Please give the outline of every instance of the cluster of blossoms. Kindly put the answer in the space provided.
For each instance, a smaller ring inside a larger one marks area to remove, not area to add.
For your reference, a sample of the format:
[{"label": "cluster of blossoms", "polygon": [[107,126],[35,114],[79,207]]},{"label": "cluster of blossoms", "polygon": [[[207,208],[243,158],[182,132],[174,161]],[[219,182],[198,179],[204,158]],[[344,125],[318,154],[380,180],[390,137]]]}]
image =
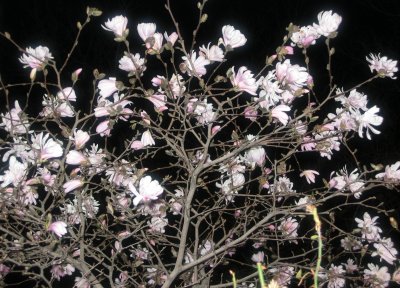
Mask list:
[{"label": "cluster of blossoms", "polygon": [[[223,25],[220,39],[189,51],[184,48],[183,40],[177,32],[160,34],[155,23],[141,23],[136,26],[137,34],[143,42],[144,53],[132,53],[128,48],[118,63],[129,79],[130,87],[115,78],[97,72],[95,92],[90,113],[83,115],[76,106],[78,96],[74,88],[82,68],[73,71],[72,86],[57,84],[43,95],[42,109],[35,122],[16,100],[12,109],[1,115],[0,127],[10,136],[2,151],[3,168],[0,177],[0,207],[22,220],[35,211],[26,228],[30,243],[59,242],[48,265],[53,279],[72,276],[78,268],[72,265],[79,259],[103,259],[105,267],[80,271],[83,276],[75,278],[75,287],[88,288],[96,281],[96,272],[106,270],[120,260],[124,266],[107,275],[114,287],[129,287],[132,276],[128,269],[140,267],[135,272],[148,286],[171,285],[179,273],[187,271],[191,265],[204,265],[189,276],[183,275],[181,280],[191,285],[203,277],[201,273],[222,263],[219,255],[233,257],[240,242],[253,241],[253,248],[258,249],[251,257],[252,262],[263,263],[274,249],[260,250],[271,241],[295,246],[309,236],[300,230],[301,214],[306,215],[306,206],[316,203],[322,207],[326,198],[317,190],[326,189],[327,195],[348,196],[347,191],[356,199],[361,198],[369,183],[380,183],[389,187],[400,183],[400,162],[386,166],[384,173],[375,169],[373,181],[359,168],[348,173],[347,168],[332,172],[325,186],[300,192],[291,167],[284,163],[297,153],[316,153],[331,160],[334,151],[339,151],[349,132],[371,140],[371,133],[380,134],[377,128],[383,121],[376,106],[369,107],[366,95],[354,89],[337,89],[335,95],[327,96],[342,105],[318,124],[314,113],[322,107],[310,101],[313,82],[311,72],[291,58],[297,48],[307,48],[322,37],[335,38],[342,18],[331,10],[319,13],[317,24],[289,29],[291,46],[281,46],[278,54],[267,58],[270,70],[257,76],[245,66],[229,66],[224,77],[218,74],[214,83],[206,78],[218,63],[227,62],[227,53],[246,44],[247,38],[231,25]],[[384,237],[375,217],[366,212],[361,219],[355,218],[359,229],[340,240],[345,253],[372,251],[368,256],[393,266],[398,263],[395,245],[390,238]],[[389,268],[368,262],[364,271],[355,259],[349,257],[346,263],[335,263],[315,274],[331,288],[345,287],[347,277],[360,273],[363,284],[372,287],[387,287],[390,279]],[[31,69],[31,81],[48,65],[53,65],[53,57],[47,47],[39,46],[34,49],[29,47],[19,60]],[[173,72],[142,79],[143,74],[151,74],[147,61],[150,56],[161,61],[166,50],[178,54],[179,65],[173,65]],[[276,287],[289,287],[296,276],[296,266],[281,262],[266,269]],[[372,54],[367,58],[371,72],[376,72],[378,77],[395,78],[398,62]],[[102,27],[115,35],[115,41],[127,44],[129,33],[127,18],[121,15],[108,20]],[[123,153],[109,152],[116,125],[126,127],[129,122],[135,134],[124,142]],[[308,186],[317,187],[322,171],[302,168],[299,177],[304,177]],[[177,160],[168,166],[151,170],[152,158],[162,153]],[[223,219],[227,214],[239,224],[233,229],[215,226],[213,221]],[[238,118],[260,130],[252,135],[237,122]],[[155,111],[148,111],[146,105],[136,107],[135,98],[142,98],[153,106]],[[309,98],[303,112],[295,106],[306,94]],[[10,268],[0,262],[0,278],[9,273]],[[183,271],[169,270],[173,263],[162,263],[172,258]],[[227,131],[232,133],[232,141],[217,141]],[[211,208],[206,206],[206,193],[216,200]],[[17,238],[12,249],[22,249]],[[100,243],[98,250],[90,250],[93,243]],[[162,178],[157,173],[173,169]],[[284,150],[290,151],[284,156],[276,156]],[[217,173],[210,172],[210,167],[218,169]],[[52,130],[51,121],[59,127]],[[99,13],[89,9],[91,15]],[[217,187],[217,193],[209,193]],[[42,120],[45,124],[38,130]]]}]

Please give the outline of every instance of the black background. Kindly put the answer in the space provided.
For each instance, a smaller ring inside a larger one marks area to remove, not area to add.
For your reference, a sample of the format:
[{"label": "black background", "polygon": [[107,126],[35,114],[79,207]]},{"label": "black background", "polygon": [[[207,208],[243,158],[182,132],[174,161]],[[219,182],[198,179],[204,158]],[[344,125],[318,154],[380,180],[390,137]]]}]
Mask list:
[{"label": "black background", "polygon": [[[233,25],[243,33],[248,40],[245,46],[237,49],[231,54],[233,62],[247,66],[255,72],[264,66],[266,56],[274,54],[276,47],[280,45],[286,28],[290,22],[300,26],[316,23],[318,11],[332,10],[343,17],[338,36],[332,42],[336,50],[334,57],[333,70],[336,85],[347,89],[371,76],[365,57],[370,53],[380,53],[392,59],[400,59],[400,1],[395,0],[377,1],[368,0],[328,1],[286,0],[274,1],[252,0],[210,0],[207,4],[205,10],[209,15],[208,21],[201,28],[198,41],[200,45],[210,42],[216,43],[221,34],[221,26],[228,24]],[[87,80],[91,83],[92,69],[97,68],[113,77],[118,69],[118,60],[122,57],[123,49],[122,45],[113,41],[112,33],[104,30],[100,26],[108,19],[121,14],[128,17],[129,21],[130,34],[128,38],[134,51],[143,55],[142,41],[136,33],[136,24],[143,22],[153,22],[157,24],[157,31],[170,33],[175,30],[167,12],[164,7],[165,1],[158,0],[136,1],[121,0],[113,1],[63,1],[55,0],[31,1],[16,0],[0,2],[0,31],[8,31],[16,42],[23,47],[43,45],[49,47],[56,61],[65,57],[69,50],[77,32],[76,21],[84,21],[86,6],[96,7],[103,11],[103,15],[92,19],[92,23],[83,32],[79,47],[66,71],[71,72],[80,67],[84,68],[81,77],[83,83]],[[390,164],[400,160],[400,80],[380,79],[360,90],[369,96],[369,107],[376,105],[381,108],[380,115],[384,117],[384,123],[378,128],[383,134],[373,136],[373,140],[353,141],[359,148],[358,155],[363,162]],[[5,39],[0,39],[0,74],[5,83],[15,83],[28,80],[29,69],[23,69],[18,59],[22,54]],[[196,5],[197,1],[187,0],[171,0],[172,7],[186,40],[191,38],[191,34],[198,20]],[[312,74],[315,79],[317,92],[326,92],[326,49],[321,39],[317,45],[310,48]],[[399,220],[400,195],[395,192],[379,191],[378,201],[383,201],[386,209],[397,209],[392,215]],[[89,93],[88,88],[81,84],[82,94]],[[11,95],[23,100],[24,95]],[[396,243],[399,249],[399,239],[393,239]],[[398,233],[392,233],[392,237],[398,237]]]}]

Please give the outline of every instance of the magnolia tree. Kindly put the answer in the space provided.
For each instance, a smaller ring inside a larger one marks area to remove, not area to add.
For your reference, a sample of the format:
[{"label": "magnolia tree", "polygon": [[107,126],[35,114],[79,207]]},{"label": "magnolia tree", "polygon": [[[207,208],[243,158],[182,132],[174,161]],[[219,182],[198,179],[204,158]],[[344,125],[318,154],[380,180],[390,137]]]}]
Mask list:
[{"label": "magnolia tree", "polygon": [[[124,77],[93,71],[92,95],[80,95],[81,79],[92,71],[69,65],[83,29],[103,12],[95,8],[88,8],[86,21],[77,23],[77,37],[66,59],[54,59],[50,48],[43,46],[22,48],[8,32],[2,32],[3,40],[11,42],[21,53],[19,60],[27,72],[27,83],[1,83],[1,96],[5,104],[1,115],[2,159],[0,201],[0,278],[4,285],[18,282],[37,287],[149,287],[281,287],[296,285],[307,287],[387,287],[391,281],[400,283],[398,252],[385,230],[390,222],[396,229],[396,221],[380,206],[375,206],[373,200],[376,189],[395,189],[400,180],[400,161],[389,165],[360,163],[349,139],[357,137],[367,142],[376,134],[383,120],[380,111],[363,91],[365,85],[379,78],[395,79],[397,62],[376,54],[367,55],[365,66],[373,72],[370,78],[352,88],[333,81],[331,62],[334,51],[330,44],[337,35],[342,18],[332,11],[321,11],[312,25],[302,26],[289,25],[282,43],[257,72],[246,68],[246,63],[230,63],[230,56],[247,42],[246,36],[230,24],[221,27],[221,37],[197,47],[196,37],[207,17],[203,9],[206,1],[197,5],[199,19],[192,42],[183,40],[182,32],[167,0],[166,8],[177,30],[165,32],[154,23],[131,24],[123,14],[94,25],[104,30],[104,39],[117,41],[125,50],[118,61]],[[315,91],[308,49],[312,44],[328,51],[326,94]],[[342,153],[348,156],[346,166],[335,160]],[[29,108],[40,98],[40,112]],[[356,217],[343,222],[346,210]],[[26,88],[26,93],[16,95],[15,89]],[[89,102],[80,108],[77,100]]]}]

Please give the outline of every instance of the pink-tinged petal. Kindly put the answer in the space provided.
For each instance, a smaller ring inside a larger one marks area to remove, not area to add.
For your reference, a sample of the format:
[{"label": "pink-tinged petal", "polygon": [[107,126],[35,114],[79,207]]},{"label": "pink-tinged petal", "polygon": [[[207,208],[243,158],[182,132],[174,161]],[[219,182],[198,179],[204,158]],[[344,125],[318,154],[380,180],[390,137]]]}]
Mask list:
[{"label": "pink-tinged petal", "polygon": [[212,135],[215,135],[221,128],[221,126],[219,125],[212,127],[212,131],[211,129]]},{"label": "pink-tinged petal", "polygon": [[132,142],[131,147],[132,149],[137,150],[142,149],[144,146],[141,141],[137,140],[136,140]]},{"label": "pink-tinged petal", "polygon": [[88,159],[80,152],[75,150],[70,150],[66,156],[66,163],[72,165],[82,165],[88,163]]},{"label": "pink-tinged petal", "polygon": [[65,222],[61,221],[57,221],[50,224],[47,230],[52,232],[58,236],[60,238],[67,233],[66,226],[67,228],[67,224]]},{"label": "pink-tinged petal", "polygon": [[82,187],[84,183],[79,179],[74,179],[67,182],[63,185],[64,191],[66,193],[68,193],[78,188]]}]

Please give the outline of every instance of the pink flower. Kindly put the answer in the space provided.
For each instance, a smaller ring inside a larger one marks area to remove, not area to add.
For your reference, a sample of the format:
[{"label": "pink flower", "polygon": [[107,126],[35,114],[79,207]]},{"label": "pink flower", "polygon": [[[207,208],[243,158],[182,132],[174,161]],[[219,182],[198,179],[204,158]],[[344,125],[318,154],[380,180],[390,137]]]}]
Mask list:
[{"label": "pink flower", "polygon": [[382,178],[385,180],[392,181],[400,181],[400,171],[399,169],[400,165],[400,161],[398,161],[394,164],[389,166],[389,165],[386,166],[385,171],[385,172],[377,174],[375,177],[379,179]]},{"label": "pink flower", "polygon": [[41,70],[46,66],[48,60],[53,59],[53,58],[47,47],[39,46],[34,49],[30,47],[26,48],[26,50],[27,54],[23,54],[23,55],[19,60],[21,63],[26,64],[24,67],[30,67],[34,69]]},{"label": "pink flower", "polygon": [[155,143],[154,139],[153,139],[150,131],[149,130],[145,130],[147,131],[143,132],[141,139],[141,143],[143,144],[143,147],[147,146],[151,146],[155,145]]},{"label": "pink flower", "polygon": [[161,112],[168,109],[168,108],[166,105],[166,96],[162,94],[154,94],[146,98],[154,104],[156,111]]},{"label": "pink flower", "polygon": [[[156,24],[154,23],[141,23],[137,25],[137,30],[139,35],[144,42],[146,42],[147,39],[153,36],[156,30]],[[148,46],[147,48],[149,48]]]},{"label": "pink flower", "polygon": [[2,123],[0,123],[0,127],[4,127],[5,130],[11,133],[20,134],[24,134],[28,132],[29,128],[29,122],[26,115],[22,110],[20,107],[19,102],[16,100],[14,103],[14,108],[13,108],[8,112],[5,115],[1,114],[1,117]]},{"label": "pink flower", "polygon": [[318,34],[322,35],[326,37],[332,37],[337,30],[342,20],[342,17],[335,13],[332,14],[332,10],[328,11],[321,11],[318,15],[318,19],[319,23],[318,24],[314,24],[314,27],[318,33]]},{"label": "pink flower", "polygon": [[389,77],[392,79],[396,79],[396,77],[394,77],[394,72],[395,74],[398,70],[397,65],[397,61],[392,60],[387,58],[386,56],[380,58],[380,54],[376,55],[372,54],[369,55],[371,59],[370,60],[367,56],[366,59],[370,64],[369,66],[372,73],[374,70],[382,77]]},{"label": "pink flower", "polygon": [[290,111],[290,107],[286,105],[282,104],[281,104],[272,109],[271,114],[272,117],[276,119],[284,125],[287,125],[289,118],[289,116],[284,112]]},{"label": "pink flower", "polygon": [[315,28],[312,26],[304,26],[300,28],[300,30],[293,33],[291,39],[293,43],[295,43],[298,47],[302,48],[306,48],[310,46],[310,45],[314,45],[316,41],[320,36],[317,32]]},{"label": "pink flower", "polygon": [[168,35],[166,31],[164,34],[164,37],[166,41],[172,43],[170,44],[174,45],[176,41],[179,37],[177,33],[175,32],[174,32],[169,35]]},{"label": "pink flower", "polygon": [[110,20],[108,19],[107,23],[106,21],[103,27],[103,25],[102,24],[102,28],[108,31],[109,31],[113,32],[116,37],[126,37],[127,35],[127,29],[128,19],[125,17],[121,15],[120,16],[116,16]]},{"label": "pink flower", "polygon": [[259,252],[252,255],[251,260],[254,262],[259,263],[263,263],[264,261],[264,256],[265,258],[264,252],[260,251]]},{"label": "pink flower", "polygon": [[61,238],[61,237],[67,233],[66,226],[67,228],[67,224],[65,222],[61,221],[57,221],[50,224],[47,230],[52,232],[57,235],[57,236]]},{"label": "pink flower", "polygon": [[221,128],[221,126],[219,125],[215,125],[217,126],[213,126],[211,130],[212,135],[215,135]]},{"label": "pink flower", "polygon": [[315,183],[315,175],[319,175],[319,173],[317,171],[313,170],[304,170],[301,174],[300,172],[300,176],[304,176],[309,184],[312,182],[313,183]]},{"label": "pink flower", "polygon": [[186,72],[187,72],[189,76],[202,76],[206,74],[207,72],[205,66],[206,65],[210,64],[210,61],[207,59],[202,55],[197,56],[196,52],[192,52],[190,56],[190,61],[188,57],[184,56],[181,58],[185,61],[184,64],[186,68]]},{"label": "pink flower", "polygon": [[206,48],[204,45],[199,48],[200,52],[200,54],[204,56],[207,59],[211,61],[220,62],[222,62],[224,58],[224,54],[222,49],[219,46],[215,45],[210,46],[211,42],[210,44],[209,42]]},{"label": "pink flower", "polygon": [[246,37],[238,30],[236,30],[233,26],[229,25],[225,25],[222,29],[223,39],[220,39],[219,42],[223,42],[222,43],[228,50],[239,47],[244,45],[247,41]]},{"label": "pink flower", "polygon": [[375,287],[377,288],[386,287],[389,285],[390,277],[391,279],[389,272],[388,274],[388,269],[386,266],[380,267],[369,262],[368,267],[370,269],[365,269],[364,272],[364,281],[368,288],[369,287]]},{"label": "pink flower", "polygon": [[135,150],[138,150],[143,148],[144,146],[142,142],[138,140],[136,140],[132,142],[130,147]]},{"label": "pink flower", "polygon": [[133,201],[133,203],[136,207],[140,202],[144,202],[146,203],[151,201],[152,200],[157,200],[159,195],[163,194],[163,189],[157,180],[152,180],[151,176],[145,176],[140,180],[138,192],[131,182],[129,184],[129,189],[135,197]]},{"label": "pink flower", "polygon": [[396,254],[397,255],[398,254],[397,249],[393,247],[393,243],[391,239],[389,238],[382,238],[378,243],[374,243],[373,247],[377,250],[371,254],[372,257],[376,256],[380,256],[381,260],[385,260],[387,262],[391,265],[393,265],[393,262],[397,260]]},{"label": "pink flower", "polygon": [[367,139],[371,140],[371,137],[369,131],[371,130],[372,133],[376,134],[380,134],[380,131],[376,130],[373,126],[377,126],[381,125],[383,121],[383,117],[376,115],[380,110],[377,106],[373,106],[367,111],[363,114],[357,113],[359,114],[355,117],[359,125],[358,130],[358,134],[360,138],[363,138],[363,128],[366,128],[366,133]]},{"label": "pink flower", "polygon": [[111,127],[109,126],[110,122],[109,120],[106,120],[102,122],[96,127],[96,132],[100,134],[100,136],[109,136],[111,133]]},{"label": "pink flower", "polygon": [[68,193],[74,190],[83,186],[83,181],[79,179],[72,179],[74,180],[70,180],[63,184],[64,191],[66,193]]},{"label": "pink flower", "polygon": [[61,100],[67,100],[68,98],[68,101],[75,102],[77,98],[76,94],[73,88],[71,87],[67,87],[57,93],[57,98]]},{"label": "pink flower", "polygon": [[246,151],[244,158],[245,156],[245,161],[253,168],[254,168],[256,164],[261,167],[263,166],[265,160],[266,154],[265,149],[262,147],[254,147]]},{"label": "pink flower", "polygon": [[87,132],[80,130],[74,130],[73,134],[74,134],[73,140],[74,140],[75,147],[78,151],[79,150],[84,147],[84,146],[90,138],[89,134]]},{"label": "pink flower", "polygon": [[75,150],[70,150],[66,156],[66,163],[72,165],[82,165],[88,162],[87,158],[80,152]]},{"label": "pink flower", "polygon": [[47,160],[51,158],[55,158],[59,157],[63,155],[63,150],[60,144],[59,144],[51,138],[49,138],[51,134],[48,134],[44,135],[42,131],[41,133],[37,135],[33,135],[31,139],[32,141],[32,148],[34,148],[37,152],[38,150],[38,158],[42,161]]},{"label": "pink flower", "polygon": [[104,99],[110,96],[115,92],[118,90],[116,86],[116,78],[111,77],[108,79],[104,79],[99,81],[98,86],[100,96],[98,100],[98,102],[104,101]]},{"label": "pink flower", "polygon": [[380,227],[376,226],[376,220],[380,217],[376,216],[372,218],[371,217],[368,212],[364,212],[363,219],[355,218],[355,220],[358,224],[358,227],[361,228],[362,235],[362,239],[363,238],[369,242],[376,241],[380,240],[380,233],[382,233],[382,229]]},{"label": "pink flower", "polygon": [[52,266],[51,271],[53,277],[59,281],[61,277],[63,277],[67,275],[72,275],[72,274],[75,270],[75,269],[72,265],[68,264],[60,265],[62,264],[56,264]]},{"label": "pink flower", "polygon": [[258,86],[257,82],[253,76],[254,76],[245,66],[241,66],[243,67],[240,67],[237,74],[235,72],[234,67],[231,68],[232,72],[232,74],[230,77],[231,82],[234,87],[240,91],[243,91],[248,93],[252,95],[256,95],[256,92],[258,88]]},{"label": "pink flower", "polygon": [[248,120],[255,121],[257,119],[257,115],[258,115],[257,109],[253,108],[255,107],[249,106],[245,108],[244,113],[245,118],[250,119]]},{"label": "pink flower", "polygon": [[119,61],[119,68],[124,71],[129,72],[129,75],[134,75],[137,70],[141,75],[142,72],[146,70],[146,66],[144,64],[144,59],[140,58],[140,54],[136,52],[135,56],[134,54],[129,54],[129,56],[123,56]]}]

